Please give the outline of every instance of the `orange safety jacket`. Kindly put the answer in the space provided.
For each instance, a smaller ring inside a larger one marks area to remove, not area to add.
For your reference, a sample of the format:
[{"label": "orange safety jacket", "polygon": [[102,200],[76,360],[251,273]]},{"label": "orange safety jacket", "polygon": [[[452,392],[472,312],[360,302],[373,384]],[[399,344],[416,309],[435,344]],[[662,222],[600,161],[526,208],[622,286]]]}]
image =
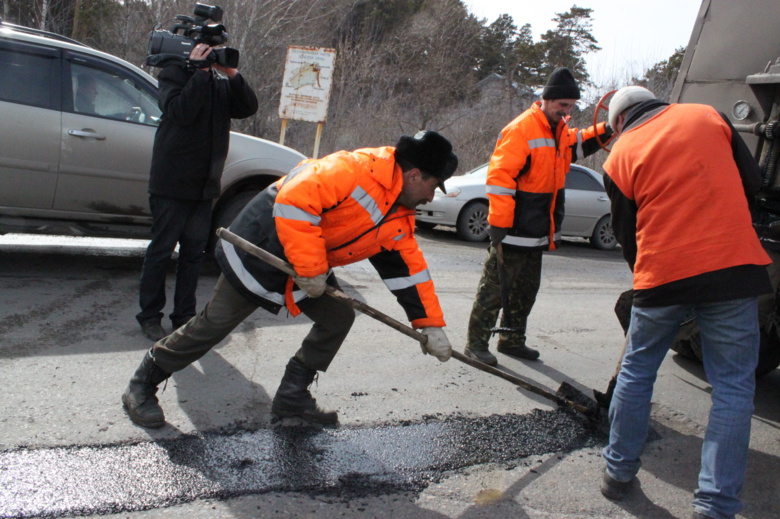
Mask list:
[{"label": "orange safety jacket", "polygon": [[[414,210],[395,203],[403,187],[402,170],[395,162],[394,147],[339,151],[320,159],[306,160],[251,201],[229,229],[233,232],[290,262],[298,275],[310,277],[329,272],[331,267],[345,265],[368,259],[404,309],[413,327],[443,327],[445,323],[427,264],[414,236]],[[284,304],[295,314],[294,303],[306,297],[305,292],[294,287],[287,276],[266,266],[220,239],[218,258],[226,276],[240,292],[267,309],[277,312]]]},{"label": "orange safety jacket", "polygon": [[567,127],[566,120],[558,124],[554,135],[547,118],[541,109],[541,102],[537,101],[502,130],[489,164],[486,183],[489,206],[488,223],[493,226],[510,229],[502,244],[520,248],[539,250],[554,250],[556,242],[560,242],[560,228],[564,214],[564,197],[565,177],[572,161],[590,154],[599,149],[595,142],[595,135],[605,133],[605,123],[581,131]]},{"label": "orange safety jacket", "polygon": [[[732,129],[717,111],[709,106],[697,104],[672,104],[625,130],[615,144],[604,166],[607,178],[635,210],[636,259],[633,265],[635,290],[643,290],[699,275],[742,265],[768,265],[770,260],[760,243],[753,227],[745,190],[732,150]],[[616,228],[621,229],[622,221],[615,221]],[[629,249],[633,249],[633,244],[627,243]]]}]

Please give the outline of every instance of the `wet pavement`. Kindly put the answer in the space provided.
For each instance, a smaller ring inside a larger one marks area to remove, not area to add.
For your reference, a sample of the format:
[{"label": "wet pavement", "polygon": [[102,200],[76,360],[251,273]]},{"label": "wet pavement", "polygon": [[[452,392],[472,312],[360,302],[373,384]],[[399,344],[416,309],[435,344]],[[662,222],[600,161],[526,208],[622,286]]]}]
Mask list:
[{"label": "wet pavement", "polygon": [[334,495],[351,498],[405,492],[416,492],[452,473],[478,464],[501,463],[511,466],[527,456],[567,452],[599,444],[606,439],[585,420],[567,411],[535,411],[528,415],[497,415],[481,418],[454,417],[386,427],[329,429],[300,426],[278,426],[268,429],[227,434],[186,435],[177,439],[132,444],[44,449],[21,449],[0,453],[0,517],[48,517],[125,512],[159,508],[206,498],[224,498],[272,492],[300,492],[312,495]]}]

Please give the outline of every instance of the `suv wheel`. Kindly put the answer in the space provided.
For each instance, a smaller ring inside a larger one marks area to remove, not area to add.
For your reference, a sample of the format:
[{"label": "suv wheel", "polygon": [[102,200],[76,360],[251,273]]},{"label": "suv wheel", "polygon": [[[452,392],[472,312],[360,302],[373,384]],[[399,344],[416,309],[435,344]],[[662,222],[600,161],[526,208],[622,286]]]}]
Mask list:
[{"label": "suv wheel", "polygon": [[245,206],[251,200],[260,192],[256,190],[249,190],[236,193],[222,204],[219,209],[215,214],[212,221],[212,231],[211,238],[209,242],[208,250],[213,252],[217,238],[215,234],[216,230],[222,227],[227,229]]}]

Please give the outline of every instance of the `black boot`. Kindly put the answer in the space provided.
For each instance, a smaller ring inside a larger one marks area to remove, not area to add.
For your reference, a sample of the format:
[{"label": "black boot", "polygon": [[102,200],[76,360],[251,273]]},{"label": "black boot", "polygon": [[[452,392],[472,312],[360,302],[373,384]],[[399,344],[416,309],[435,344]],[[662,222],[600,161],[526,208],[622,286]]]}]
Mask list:
[{"label": "black boot", "polygon": [[159,384],[169,378],[172,375],[164,371],[155,364],[150,349],[144,357],[141,363],[132,377],[126,390],[122,396],[123,405],[127,413],[133,422],[141,426],[151,428],[159,428],[165,426],[165,419],[163,411],[159,405],[156,394]]},{"label": "black boot", "polygon": [[280,418],[299,417],[308,421],[327,425],[334,424],[338,421],[337,412],[332,410],[324,410],[318,407],[308,388],[312,383],[317,371],[308,368],[295,357],[292,357],[286,367],[285,373],[272,403],[272,413]]},{"label": "black boot", "polygon": [[493,366],[494,367],[498,365],[497,358],[490,352],[487,349],[483,350],[474,349],[467,347],[464,350],[465,356],[479,361],[489,366]]},{"label": "black boot", "polygon": [[523,344],[519,345],[510,345],[499,343],[497,346],[497,351],[509,356],[530,360],[535,360],[539,358],[539,351],[529,347]]}]

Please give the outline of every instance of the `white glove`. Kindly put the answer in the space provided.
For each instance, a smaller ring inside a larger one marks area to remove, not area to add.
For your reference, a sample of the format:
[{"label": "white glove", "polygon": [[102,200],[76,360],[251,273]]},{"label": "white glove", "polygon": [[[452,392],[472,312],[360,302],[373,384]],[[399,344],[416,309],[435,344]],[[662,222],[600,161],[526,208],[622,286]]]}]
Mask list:
[{"label": "white glove", "polygon": [[328,273],[322,274],[310,277],[295,276],[294,281],[299,287],[306,292],[309,297],[314,298],[320,297],[324,292],[326,288],[326,280],[328,276]]},{"label": "white glove", "polygon": [[424,354],[430,354],[436,357],[439,361],[444,362],[450,359],[452,352],[452,347],[443,329],[439,327],[425,327],[420,331],[427,336],[427,342],[423,343],[421,341],[421,347]]}]

